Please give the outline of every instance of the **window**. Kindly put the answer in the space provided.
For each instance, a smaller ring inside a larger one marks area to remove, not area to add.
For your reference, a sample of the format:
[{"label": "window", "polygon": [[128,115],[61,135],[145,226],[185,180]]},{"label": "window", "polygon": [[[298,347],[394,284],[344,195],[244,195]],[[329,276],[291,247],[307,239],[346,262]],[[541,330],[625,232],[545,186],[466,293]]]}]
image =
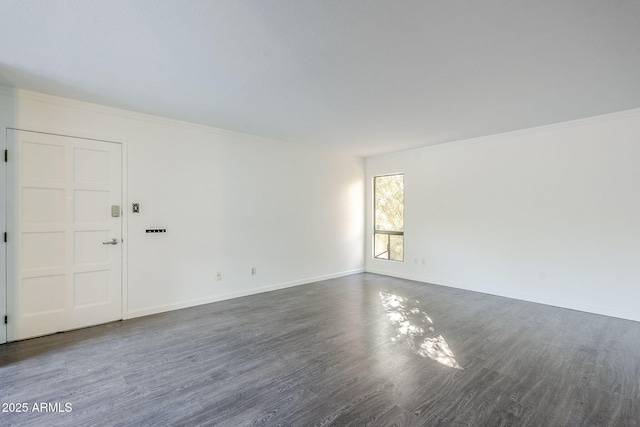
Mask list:
[{"label": "window", "polygon": [[381,176],[374,177],[374,231],[373,254],[374,258],[400,261],[404,261],[404,201],[403,174]]}]

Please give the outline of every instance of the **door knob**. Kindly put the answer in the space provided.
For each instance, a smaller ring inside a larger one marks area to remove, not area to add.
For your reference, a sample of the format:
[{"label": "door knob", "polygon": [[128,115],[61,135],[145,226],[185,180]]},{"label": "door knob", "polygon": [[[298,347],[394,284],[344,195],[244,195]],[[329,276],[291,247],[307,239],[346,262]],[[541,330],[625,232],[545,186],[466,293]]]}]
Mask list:
[{"label": "door knob", "polygon": [[103,245],[117,245],[119,242],[117,238],[114,238],[109,241],[103,242]]}]

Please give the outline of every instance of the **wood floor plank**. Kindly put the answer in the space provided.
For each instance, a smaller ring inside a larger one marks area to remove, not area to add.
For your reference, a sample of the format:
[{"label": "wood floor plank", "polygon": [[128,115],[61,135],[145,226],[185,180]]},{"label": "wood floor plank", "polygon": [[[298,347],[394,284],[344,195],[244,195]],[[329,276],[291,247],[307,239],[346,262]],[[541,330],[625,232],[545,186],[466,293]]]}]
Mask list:
[{"label": "wood floor plank", "polygon": [[[0,411],[0,425],[32,426],[127,426],[134,425],[315,426],[361,425],[384,426],[640,426],[640,323],[367,273],[216,303],[23,341],[0,345],[0,403],[29,403],[29,412]],[[72,412],[40,412],[32,410],[34,404],[72,404]]]},{"label": "wood floor plank", "polygon": [[640,394],[640,366],[637,362],[640,351],[640,347],[627,344],[615,339],[607,339],[602,341],[598,349],[598,353],[594,383],[595,387],[607,392],[621,395],[622,397],[631,398]]},{"label": "wood floor plank", "polygon": [[381,419],[376,421],[374,425],[381,427],[420,427],[424,425],[424,420],[412,414],[408,411],[398,406],[395,406],[383,415]]}]

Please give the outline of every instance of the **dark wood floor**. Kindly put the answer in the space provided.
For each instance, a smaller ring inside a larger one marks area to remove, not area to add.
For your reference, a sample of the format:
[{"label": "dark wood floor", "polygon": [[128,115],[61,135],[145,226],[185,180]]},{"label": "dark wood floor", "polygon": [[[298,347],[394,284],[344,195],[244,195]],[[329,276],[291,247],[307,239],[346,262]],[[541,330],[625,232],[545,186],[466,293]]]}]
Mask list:
[{"label": "dark wood floor", "polygon": [[[27,413],[0,412],[0,425],[153,426],[181,425],[356,426],[640,426],[640,323],[371,274],[361,274],[238,299],[9,344],[0,345],[0,391],[3,410],[16,403],[28,403]],[[71,412],[32,412],[34,404],[53,403],[48,409],[66,410],[65,403],[71,403]]]}]

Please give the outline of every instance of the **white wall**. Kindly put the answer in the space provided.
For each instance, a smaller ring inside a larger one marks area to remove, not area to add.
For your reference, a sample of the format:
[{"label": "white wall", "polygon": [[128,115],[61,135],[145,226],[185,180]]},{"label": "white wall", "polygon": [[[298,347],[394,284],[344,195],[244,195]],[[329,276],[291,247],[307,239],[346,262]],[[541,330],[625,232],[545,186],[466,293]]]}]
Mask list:
[{"label": "white wall", "polygon": [[[125,220],[127,225],[125,285],[126,317],[132,317],[290,286],[362,271],[364,247],[364,159],[307,148],[300,144],[291,144],[145,115],[28,92],[3,90],[0,95],[12,108],[10,123],[2,123],[17,128],[123,142],[126,150]],[[145,234],[146,228],[167,228],[167,234]],[[132,202],[140,203],[140,214],[128,214]],[[215,282],[215,273],[221,271],[224,280]],[[257,276],[250,276],[251,267],[257,267]]]},{"label": "white wall", "polygon": [[[366,215],[367,243],[366,270],[374,272],[635,320],[640,319],[640,109],[557,125],[369,158],[366,163],[367,207]],[[373,175],[405,172],[405,263],[371,259],[371,184]]]}]

